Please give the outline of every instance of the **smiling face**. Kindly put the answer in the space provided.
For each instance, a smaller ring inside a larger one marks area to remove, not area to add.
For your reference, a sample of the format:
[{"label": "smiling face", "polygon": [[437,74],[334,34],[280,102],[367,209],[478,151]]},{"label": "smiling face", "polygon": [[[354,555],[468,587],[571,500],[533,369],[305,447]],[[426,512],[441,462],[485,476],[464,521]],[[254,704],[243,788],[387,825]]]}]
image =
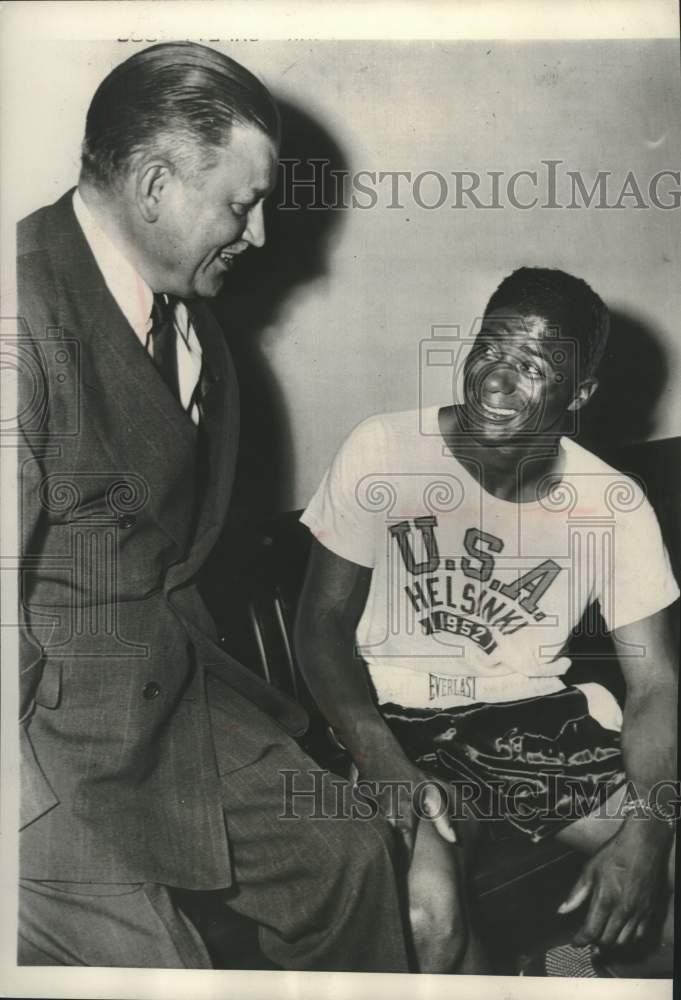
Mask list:
[{"label": "smiling face", "polygon": [[183,171],[155,167],[157,173],[146,175],[150,180],[147,197],[154,196],[152,226],[145,227],[152,244],[148,250],[153,258],[154,290],[166,292],[185,298],[216,296],[220,292],[225,276],[239,255],[251,246],[261,247],[265,240],[263,201],[274,185],[277,165],[277,150],[272,140],[258,127],[235,124],[231,130],[228,144],[218,151],[215,163],[190,177]]},{"label": "smiling face", "polygon": [[519,315],[511,306],[486,313],[481,330],[466,360],[464,370],[464,414],[468,428],[477,440],[486,444],[510,443],[519,436],[535,435],[543,437],[560,434],[567,410],[580,408],[590,397],[596,386],[595,379],[578,380],[575,345],[565,338],[555,338],[546,318],[535,315]]}]

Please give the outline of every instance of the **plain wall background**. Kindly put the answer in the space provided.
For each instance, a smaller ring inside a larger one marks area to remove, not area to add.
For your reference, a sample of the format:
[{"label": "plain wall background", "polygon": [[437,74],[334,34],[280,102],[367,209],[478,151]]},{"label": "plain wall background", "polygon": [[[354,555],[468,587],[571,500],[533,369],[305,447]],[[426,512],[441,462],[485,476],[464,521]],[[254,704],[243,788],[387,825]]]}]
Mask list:
[{"label": "plain wall background", "polygon": [[[418,406],[420,385],[424,404],[450,400],[452,375],[445,367],[419,376],[420,342],[429,338],[432,326],[459,324],[465,333],[504,274],[522,264],[562,267],[591,282],[615,313],[610,365],[594,417],[597,443],[668,437],[680,434],[681,310],[681,210],[637,209],[630,198],[621,210],[516,209],[507,205],[499,210],[423,208],[404,193],[405,209],[390,209],[387,183],[378,186],[379,204],[371,210],[272,212],[269,245],[240,264],[218,305],[240,369],[244,399],[243,498],[249,504],[255,491],[264,511],[303,506],[344,435],[367,414]],[[282,101],[288,130],[284,155],[330,158],[333,167],[355,171],[498,171],[539,170],[544,159],[563,159],[559,172],[581,170],[590,188],[597,170],[613,171],[609,192],[616,199],[628,170],[635,172],[647,201],[647,182],[659,169],[681,169],[678,42],[649,40],[573,42],[242,42],[214,44],[258,73]],[[6,108],[4,185],[8,185],[16,218],[54,199],[76,181],[85,111],[96,86],[107,71],[140,46],[132,43],[40,42],[8,54],[3,74]],[[424,185],[423,198],[434,199],[435,187]],[[558,195],[567,201],[568,187],[561,180]],[[532,194],[528,185],[518,184],[521,198]],[[480,196],[488,199],[489,182],[482,181]]]}]

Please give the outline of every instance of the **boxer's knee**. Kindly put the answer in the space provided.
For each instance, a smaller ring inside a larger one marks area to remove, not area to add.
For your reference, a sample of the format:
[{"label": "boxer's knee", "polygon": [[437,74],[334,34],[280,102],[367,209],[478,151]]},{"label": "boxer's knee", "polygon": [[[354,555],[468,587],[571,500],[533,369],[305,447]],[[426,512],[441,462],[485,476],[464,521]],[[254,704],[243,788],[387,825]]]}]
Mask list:
[{"label": "boxer's knee", "polygon": [[454,971],[463,959],[468,943],[468,929],[464,915],[457,902],[450,894],[445,892],[441,897],[428,901],[410,905],[409,912],[410,925],[415,952],[418,958],[419,970],[424,973],[444,973]]}]

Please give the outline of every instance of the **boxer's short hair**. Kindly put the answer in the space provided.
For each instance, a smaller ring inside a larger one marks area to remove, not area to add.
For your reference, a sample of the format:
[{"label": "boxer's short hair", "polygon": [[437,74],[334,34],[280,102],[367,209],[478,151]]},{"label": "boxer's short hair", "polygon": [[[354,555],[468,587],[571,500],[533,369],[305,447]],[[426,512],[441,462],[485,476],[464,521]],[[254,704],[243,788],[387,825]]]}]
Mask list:
[{"label": "boxer's short hair", "polygon": [[609,312],[600,297],[585,281],[561,270],[535,267],[523,267],[514,271],[500,283],[487,304],[485,313],[505,309],[524,316],[537,315],[543,317],[551,327],[557,328],[559,336],[575,340],[579,348],[579,376],[584,379],[595,373],[605,351],[609,330]]}]

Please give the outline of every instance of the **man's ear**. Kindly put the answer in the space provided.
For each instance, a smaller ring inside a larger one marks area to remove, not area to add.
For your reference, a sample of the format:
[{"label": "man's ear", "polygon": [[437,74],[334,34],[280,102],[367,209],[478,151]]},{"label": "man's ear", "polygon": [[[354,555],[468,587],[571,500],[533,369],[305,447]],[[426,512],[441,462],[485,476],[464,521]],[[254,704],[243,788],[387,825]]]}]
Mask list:
[{"label": "man's ear", "polygon": [[153,223],[157,221],[160,213],[163,196],[173,172],[170,164],[165,161],[157,159],[143,163],[136,174],[135,200],[139,211],[146,222]]},{"label": "man's ear", "polygon": [[594,377],[588,377],[581,382],[574,397],[567,408],[570,411],[576,411],[584,407],[592,397],[598,388],[598,379]]}]

